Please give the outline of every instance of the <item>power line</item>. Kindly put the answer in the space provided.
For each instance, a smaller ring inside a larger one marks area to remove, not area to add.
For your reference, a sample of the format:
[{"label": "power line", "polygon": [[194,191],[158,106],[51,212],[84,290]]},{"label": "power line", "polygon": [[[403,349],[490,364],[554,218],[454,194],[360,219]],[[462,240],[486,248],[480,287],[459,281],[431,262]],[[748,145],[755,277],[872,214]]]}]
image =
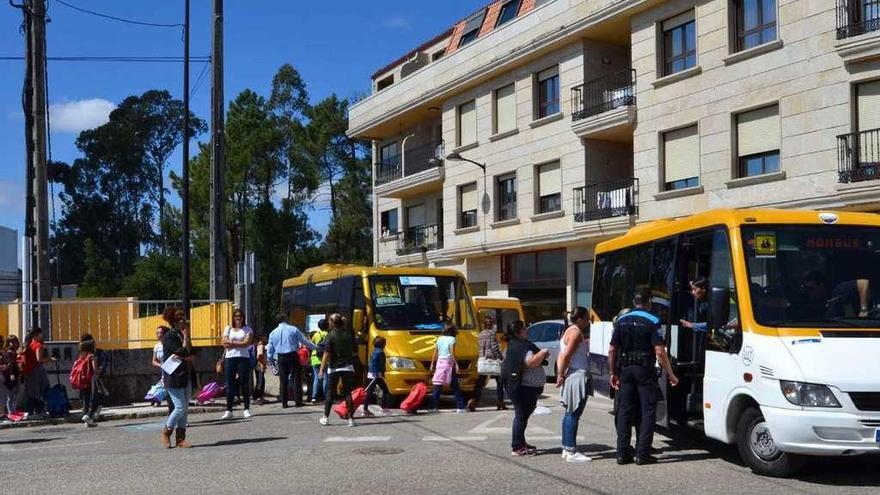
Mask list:
[{"label": "power line", "polygon": [[191,88],[190,93],[191,98],[200,88],[206,74],[208,68],[211,64],[210,60],[206,61],[197,77],[195,85]]},{"label": "power line", "polygon": [[181,23],[173,24],[157,23],[128,19],[98,12],[89,10],[73,5],[62,0],[54,0],[58,3],[74,10],[87,14],[119,22],[136,25],[152,27],[173,28],[180,28],[185,27]]},{"label": "power line", "polygon": [[[53,57],[47,57],[47,61],[62,62],[115,63],[184,63],[183,57],[132,56],[55,56]],[[190,57],[190,63],[211,63],[211,56]],[[0,56],[0,61],[20,61],[25,60],[25,56]]]}]

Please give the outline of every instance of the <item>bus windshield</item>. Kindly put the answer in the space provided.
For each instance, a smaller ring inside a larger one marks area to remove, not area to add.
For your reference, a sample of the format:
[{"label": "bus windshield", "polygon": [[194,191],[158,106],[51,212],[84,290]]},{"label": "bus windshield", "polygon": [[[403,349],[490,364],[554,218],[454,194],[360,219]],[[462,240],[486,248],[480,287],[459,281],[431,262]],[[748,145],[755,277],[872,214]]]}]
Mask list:
[{"label": "bus windshield", "polygon": [[384,330],[395,329],[440,332],[447,321],[454,324],[460,329],[474,329],[475,326],[471,302],[467,294],[464,281],[458,277],[412,276],[372,276],[370,280],[374,319],[377,328]]},{"label": "bus windshield", "polygon": [[880,228],[844,226],[765,225],[741,228],[746,257],[753,311],[757,322],[766,326],[789,327],[880,327],[880,246]]}]

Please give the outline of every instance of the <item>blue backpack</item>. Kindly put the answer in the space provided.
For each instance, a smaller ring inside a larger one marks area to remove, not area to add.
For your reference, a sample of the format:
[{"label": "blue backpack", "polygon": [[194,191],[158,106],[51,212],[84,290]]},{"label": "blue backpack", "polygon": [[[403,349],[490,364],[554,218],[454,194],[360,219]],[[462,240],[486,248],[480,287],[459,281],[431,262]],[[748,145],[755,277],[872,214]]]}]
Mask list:
[{"label": "blue backpack", "polygon": [[67,394],[66,386],[60,384],[60,373],[56,362],[56,385],[50,388],[46,396],[46,407],[48,414],[52,417],[64,417],[70,414],[70,403]]}]

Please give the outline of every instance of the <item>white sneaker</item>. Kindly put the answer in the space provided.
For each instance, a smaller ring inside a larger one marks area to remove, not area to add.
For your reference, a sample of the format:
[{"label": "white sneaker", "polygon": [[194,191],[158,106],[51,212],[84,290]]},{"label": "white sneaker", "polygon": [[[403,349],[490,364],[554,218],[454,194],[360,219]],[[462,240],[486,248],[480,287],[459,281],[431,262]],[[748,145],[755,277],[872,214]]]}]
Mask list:
[{"label": "white sneaker", "polygon": [[356,425],[355,420],[353,419],[349,419],[348,422],[348,426],[351,427],[355,427]]},{"label": "white sneaker", "polygon": [[232,411],[225,411],[221,418],[221,421],[228,420],[233,418],[233,414]]},{"label": "white sneaker", "polygon": [[80,422],[87,423],[92,420],[91,419],[88,415],[83,415]]},{"label": "white sneaker", "polygon": [[243,412],[243,417],[244,419],[248,419],[252,417],[252,415],[248,409],[245,409]]},{"label": "white sneaker", "polygon": [[326,416],[322,416],[319,420],[320,425],[324,426],[328,426],[330,422],[329,423],[329,418]]},{"label": "white sneaker", "polygon": [[85,426],[88,427],[96,427],[97,425],[97,423],[91,418],[89,418],[88,421],[85,422]]},{"label": "white sneaker", "polygon": [[592,461],[591,458],[577,451],[571,452],[563,450],[563,459],[568,462],[575,463],[587,463]]},{"label": "white sneaker", "polygon": [[466,412],[466,410],[464,409],[456,409],[455,414],[462,414]]}]

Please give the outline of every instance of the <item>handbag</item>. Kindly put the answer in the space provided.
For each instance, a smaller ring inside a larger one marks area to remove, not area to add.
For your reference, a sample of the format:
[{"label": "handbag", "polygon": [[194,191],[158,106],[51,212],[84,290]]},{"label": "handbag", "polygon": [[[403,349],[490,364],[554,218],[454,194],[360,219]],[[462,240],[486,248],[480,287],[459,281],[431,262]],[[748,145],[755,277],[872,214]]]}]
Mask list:
[{"label": "handbag", "polygon": [[488,376],[501,376],[501,371],[502,361],[500,360],[492,359],[484,357],[479,357],[478,359],[477,366],[478,374]]}]

